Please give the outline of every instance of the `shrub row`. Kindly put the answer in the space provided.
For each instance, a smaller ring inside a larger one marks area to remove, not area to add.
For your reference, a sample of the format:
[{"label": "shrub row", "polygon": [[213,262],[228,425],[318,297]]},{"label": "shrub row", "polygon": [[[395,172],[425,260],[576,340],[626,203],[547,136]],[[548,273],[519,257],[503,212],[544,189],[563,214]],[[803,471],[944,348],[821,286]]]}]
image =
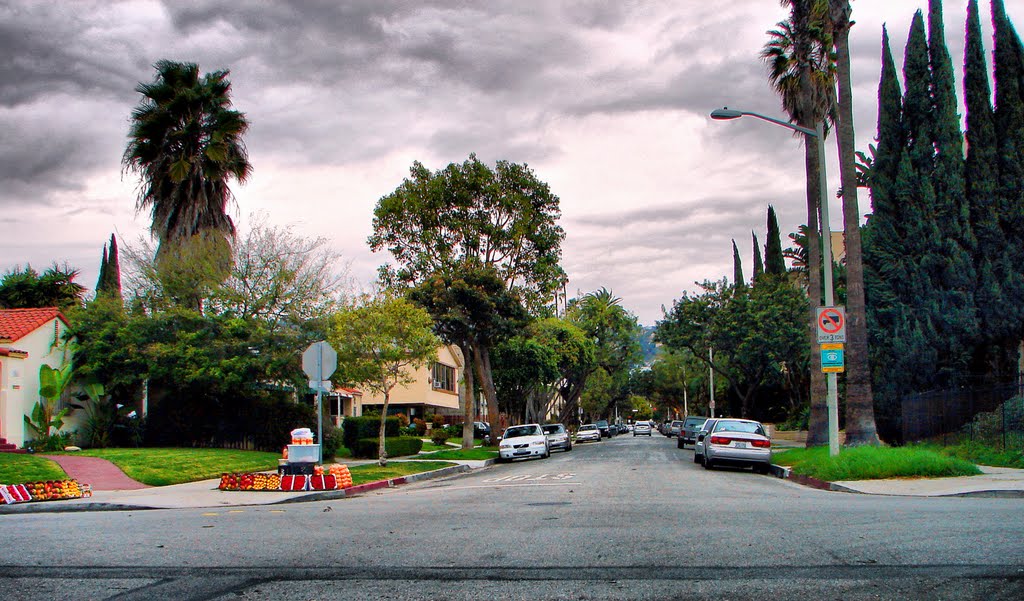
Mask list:
[{"label": "shrub row", "polygon": [[[342,424],[342,444],[354,453],[361,439],[373,437],[375,439],[379,436],[380,420],[380,415],[370,415],[372,416],[346,417]],[[387,417],[385,425],[385,437],[396,437],[400,435],[400,423],[398,417]]]},{"label": "shrub row", "polygon": [[[385,437],[385,451],[389,457],[412,455],[419,453],[424,442],[416,437]],[[359,458],[378,458],[379,446],[379,438],[373,438],[362,438],[357,441],[354,446],[349,447],[354,457]]]}]

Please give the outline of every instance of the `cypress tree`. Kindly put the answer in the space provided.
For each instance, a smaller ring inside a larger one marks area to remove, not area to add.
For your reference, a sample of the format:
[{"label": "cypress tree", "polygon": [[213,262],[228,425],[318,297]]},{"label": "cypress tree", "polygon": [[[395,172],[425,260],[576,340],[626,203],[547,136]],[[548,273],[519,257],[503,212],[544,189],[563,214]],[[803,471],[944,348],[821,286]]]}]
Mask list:
[{"label": "cypress tree", "polygon": [[107,281],[106,290],[119,301],[123,301],[121,278],[118,248],[115,235],[112,233],[110,242],[106,274]]},{"label": "cypress tree", "polygon": [[979,320],[979,338],[973,352],[971,372],[975,375],[999,379],[1014,371],[1005,349],[1012,348],[1012,327],[1003,307],[1002,290],[1007,273],[1011,272],[1006,254],[1006,239],[1000,226],[997,197],[999,168],[997,143],[989,80],[977,0],[969,0],[966,30],[964,81],[968,149],[965,167],[965,195],[969,209],[970,225],[976,241],[973,254],[976,281],[974,294]]},{"label": "cypress tree", "polygon": [[1007,311],[1008,325],[1016,339],[1020,340],[1024,318],[1024,276],[1018,267],[1024,263],[1024,50],[1019,37],[1005,12],[1002,0],[992,0],[992,15],[994,34],[995,109],[994,114],[999,168],[998,189],[1000,224],[1006,240],[1006,258],[1008,270],[1003,281],[1003,309]]},{"label": "cypress tree", "polygon": [[752,230],[753,262],[754,262],[753,269],[753,276],[752,280],[755,281],[765,272],[764,263],[763,261],[759,243],[754,232]]},{"label": "cypress tree", "polygon": [[765,249],[765,272],[772,275],[783,276],[786,274],[786,267],[781,244],[781,235],[777,220],[776,214],[773,207],[769,204],[767,219],[767,235]]},{"label": "cypress tree", "polygon": [[97,282],[95,288],[95,292],[98,297],[102,291],[104,291],[107,278],[108,260],[108,254],[107,245],[104,244]]},{"label": "cypress tree", "polygon": [[735,240],[732,240],[734,267],[734,283],[737,288],[745,286],[745,282],[742,270],[741,260]]}]

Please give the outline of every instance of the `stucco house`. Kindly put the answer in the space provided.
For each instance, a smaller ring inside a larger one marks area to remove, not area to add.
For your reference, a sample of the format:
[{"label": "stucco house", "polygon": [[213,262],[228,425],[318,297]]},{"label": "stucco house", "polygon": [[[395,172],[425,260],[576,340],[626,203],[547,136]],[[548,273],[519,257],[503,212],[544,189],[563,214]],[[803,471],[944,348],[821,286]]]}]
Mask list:
[{"label": "stucco house", "polygon": [[69,351],[63,338],[69,323],[57,307],[24,309],[0,309],[0,439],[5,439],[0,442],[19,447],[23,446],[27,436],[24,415],[30,415],[32,408],[39,399],[39,369],[44,364],[57,368],[66,360],[70,360]]},{"label": "stucco house", "polygon": [[[411,419],[439,414],[446,415],[461,415],[460,404],[460,388],[459,384],[464,365],[461,351],[457,346],[445,345],[438,349],[436,361],[415,371],[415,381],[409,385],[396,387],[390,394],[388,413],[392,415],[403,413]],[[351,408],[352,413],[345,413],[346,416],[358,416],[370,411],[380,411],[383,406],[383,396],[369,391],[363,391],[362,395],[355,395],[344,405],[346,409]]]}]

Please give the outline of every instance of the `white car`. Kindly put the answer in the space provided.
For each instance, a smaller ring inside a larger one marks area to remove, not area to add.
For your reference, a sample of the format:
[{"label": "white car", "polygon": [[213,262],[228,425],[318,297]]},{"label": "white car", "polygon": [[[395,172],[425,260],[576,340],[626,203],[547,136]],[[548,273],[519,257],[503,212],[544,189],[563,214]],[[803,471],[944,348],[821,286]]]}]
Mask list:
[{"label": "white car", "polygon": [[633,436],[641,435],[645,435],[649,437],[652,435],[652,430],[650,424],[647,422],[638,422],[634,425],[633,432]]},{"label": "white car", "polygon": [[576,433],[576,442],[592,441],[597,442],[601,442],[602,438],[601,432],[596,424],[583,424]]},{"label": "white car", "polygon": [[771,441],[763,425],[757,421],[742,419],[719,419],[704,437],[703,466],[709,470],[718,465],[729,465],[741,467],[752,467],[756,473],[766,474],[770,471],[771,457]]},{"label": "white car", "polygon": [[517,458],[539,457],[544,458],[548,457],[550,453],[548,438],[539,424],[528,424],[511,427],[505,430],[499,445],[499,461],[510,461]]},{"label": "white car", "polygon": [[541,427],[548,438],[549,446],[549,450],[560,449],[567,452],[572,450],[572,442],[568,432],[563,424],[546,424]]}]

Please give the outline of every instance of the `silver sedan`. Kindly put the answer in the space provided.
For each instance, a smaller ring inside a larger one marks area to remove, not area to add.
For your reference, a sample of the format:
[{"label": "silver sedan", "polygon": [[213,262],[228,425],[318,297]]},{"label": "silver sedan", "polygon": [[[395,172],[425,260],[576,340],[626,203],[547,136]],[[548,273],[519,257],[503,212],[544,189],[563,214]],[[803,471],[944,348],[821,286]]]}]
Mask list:
[{"label": "silver sedan", "polygon": [[602,438],[601,432],[596,424],[583,424],[576,433],[575,441],[578,442],[590,441],[601,442]]},{"label": "silver sedan", "polygon": [[740,419],[718,419],[704,437],[703,464],[706,469],[712,469],[717,465],[731,465],[743,467],[752,467],[756,473],[768,473],[771,459],[771,442],[763,425],[757,421]]}]

